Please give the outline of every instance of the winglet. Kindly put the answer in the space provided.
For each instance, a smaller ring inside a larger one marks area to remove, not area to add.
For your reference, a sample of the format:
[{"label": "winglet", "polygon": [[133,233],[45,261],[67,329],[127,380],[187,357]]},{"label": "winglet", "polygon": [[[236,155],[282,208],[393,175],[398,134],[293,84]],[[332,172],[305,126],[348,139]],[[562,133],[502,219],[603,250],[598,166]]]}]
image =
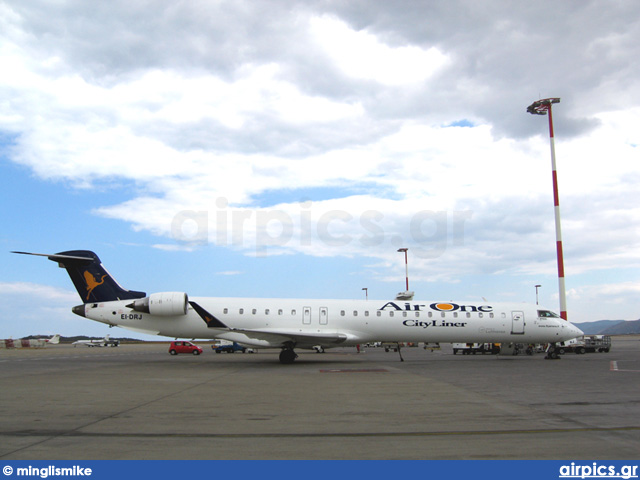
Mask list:
[{"label": "winglet", "polygon": [[190,305],[195,309],[198,314],[205,322],[209,328],[219,328],[228,329],[229,327],[227,326],[206,310],[198,304],[196,302],[190,301]]}]

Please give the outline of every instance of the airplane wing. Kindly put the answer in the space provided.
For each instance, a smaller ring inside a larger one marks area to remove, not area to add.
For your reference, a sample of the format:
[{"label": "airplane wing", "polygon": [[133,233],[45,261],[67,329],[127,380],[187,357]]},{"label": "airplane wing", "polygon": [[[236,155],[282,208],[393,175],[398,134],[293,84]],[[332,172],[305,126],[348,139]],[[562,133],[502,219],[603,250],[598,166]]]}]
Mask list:
[{"label": "airplane wing", "polygon": [[267,342],[274,347],[284,347],[292,343],[296,346],[303,348],[310,348],[316,345],[331,346],[336,346],[344,342],[348,339],[347,335],[340,333],[315,333],[307,332],[303,333],[295,330],[283,329],[271,329],[267,330],[234,328],[226,325],[216,317],[210,313],[196,302],[190,301],[190,304],[207,325],[210,328],[214,328],[242,334],[251,339]]},{"label": "airplane wing", "polygon": [[318,333],[303,333],[296,331],[290,331],[281,329],[265,331],[266,330],[258,330],[231,328],[230,331],[241,333],[251,339],[267,341],[274,346],[285,346],[291,342],[296,346],[302,348],[310,348],[316,345],[331,346],[336,346],[346,341],[348,337],[344,334],[334,333],[336,334]]}]

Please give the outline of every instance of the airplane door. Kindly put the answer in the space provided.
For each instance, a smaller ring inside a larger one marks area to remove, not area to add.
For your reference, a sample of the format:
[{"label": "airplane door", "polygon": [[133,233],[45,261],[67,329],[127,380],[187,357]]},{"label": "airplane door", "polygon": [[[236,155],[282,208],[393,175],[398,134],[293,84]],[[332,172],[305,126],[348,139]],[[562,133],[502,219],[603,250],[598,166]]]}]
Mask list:
[{"label": "airplane door", "polygon": [[327,325],[328,323],[328,311],[327,307],[320,307],[319,312],[319,321],[320,325]]},{"label": "airplane door", "polygon": [[303,307],[303,324],[308,325],[312,324],[311,323],[311,307]]},{"label": "airplane door", "polygon": [[524,320],[524,312],[520,311],[512,311],[512,327],[511,334],[525,334],[524,329],[525,325]]}]

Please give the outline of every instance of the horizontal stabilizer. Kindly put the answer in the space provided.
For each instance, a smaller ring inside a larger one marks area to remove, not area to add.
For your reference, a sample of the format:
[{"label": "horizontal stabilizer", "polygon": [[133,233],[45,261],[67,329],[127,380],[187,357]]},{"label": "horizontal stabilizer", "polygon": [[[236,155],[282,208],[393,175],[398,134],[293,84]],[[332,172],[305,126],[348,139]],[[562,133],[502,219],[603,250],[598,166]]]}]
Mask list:
[{"label": "horizontal stabilizer", "polygon": [[13,251],[10,253],[21,254],[39,256],[43,256],[48,258],[48,259],[53,261],[70,260],[76,260],[93,262],[95,258],[89,257],[84,257],[67,255],[55,254],[46,254],[26,252],[17,251]]}]

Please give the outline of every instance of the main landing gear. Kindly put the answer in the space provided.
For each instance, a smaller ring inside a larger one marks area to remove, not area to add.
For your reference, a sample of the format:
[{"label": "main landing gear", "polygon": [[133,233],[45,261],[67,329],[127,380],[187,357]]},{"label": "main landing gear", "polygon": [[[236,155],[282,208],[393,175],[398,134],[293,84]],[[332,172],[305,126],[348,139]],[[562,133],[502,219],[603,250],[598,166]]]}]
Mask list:
[{"label": "main landing gear", "polygon": [[286,347],[280,352],[279,359],[282,364],[292,364],[298,356],[295,352],[294,353],[293,347]]}]

